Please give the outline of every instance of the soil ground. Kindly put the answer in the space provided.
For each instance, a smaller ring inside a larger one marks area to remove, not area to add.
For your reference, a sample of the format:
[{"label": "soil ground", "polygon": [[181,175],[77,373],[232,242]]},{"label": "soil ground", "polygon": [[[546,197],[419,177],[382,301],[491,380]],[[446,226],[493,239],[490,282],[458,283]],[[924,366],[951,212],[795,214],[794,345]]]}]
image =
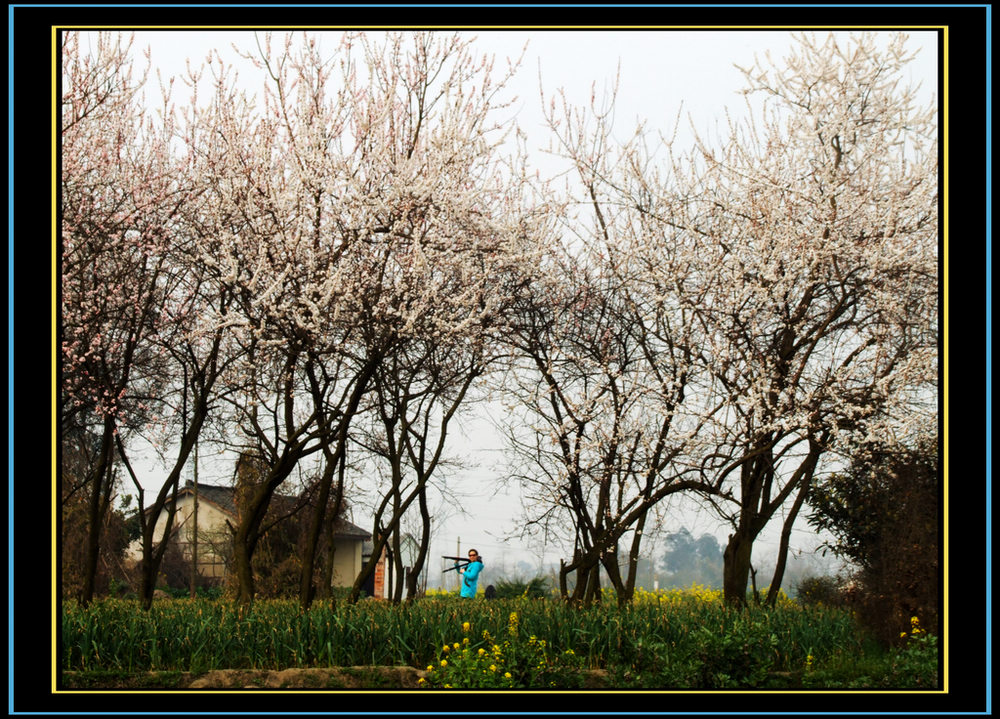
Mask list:
[{"label": "soil ground", "polygon": [[63,674],[62,681],[64,688],[91,689],[352,689],[367,688],[390,689],[395,688],[404,689],[417,688],[417,681],[426,673],[411,667],[391,667],[359,666],[353,667],[290,669],[282,670],[214,670],[203,673],[173,672],[152,672],[133,674],[103,672],[97,673],[68,672]]},{"label": "soil ground", "polygon": [[[183,672],[151,672],[135,674],[104,672],[67,672],[62,675],[62,687],[68,689],[192,689],[302,689],[325,690],[356,689],[416,689],[420,678],[426,675],[425,671],[406,666],[357,666],[353,667],[289,669],[279,671],[257,670],[215,670],[199,674]],[[596,688],[604,684],[605,672],[588,672],[585,686]]]}]

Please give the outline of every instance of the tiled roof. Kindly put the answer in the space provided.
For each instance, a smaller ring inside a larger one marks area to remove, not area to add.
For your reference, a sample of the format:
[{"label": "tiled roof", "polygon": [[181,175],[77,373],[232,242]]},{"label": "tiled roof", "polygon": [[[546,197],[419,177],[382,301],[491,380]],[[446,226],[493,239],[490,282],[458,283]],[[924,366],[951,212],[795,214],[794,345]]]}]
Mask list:
[{"label": "tiled roof", "polygon": [[[236,517],[236,508],[234,498],[234,489],[231,487],[226,487],[203,484],[199,482],[197,487],[199,500],[206,500],[214,504],[224,511],[232,516]],[[183,493],[193,493],[193,485],[186,484],[180,491],[179,495]]]},{"label": "tiled roof", "polygon": [[334,536],[340,538],[359,538],[367,541],[371,537],[371,533],[342,518],[338,518],[334,525]]}]

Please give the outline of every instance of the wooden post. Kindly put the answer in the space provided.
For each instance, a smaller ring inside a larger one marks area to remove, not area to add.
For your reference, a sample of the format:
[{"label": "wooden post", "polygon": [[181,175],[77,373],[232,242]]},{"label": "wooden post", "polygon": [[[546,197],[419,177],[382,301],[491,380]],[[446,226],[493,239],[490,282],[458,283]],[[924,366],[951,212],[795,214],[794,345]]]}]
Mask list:
[{"label": "wooden post", "polygon": [[191,549],[192,553],[191,566],[190,595],[191,599],[196,599],[196,590],[198,570],[198,443],[196,439],[193,450],[194,471],[193,494],[193,520]]}]

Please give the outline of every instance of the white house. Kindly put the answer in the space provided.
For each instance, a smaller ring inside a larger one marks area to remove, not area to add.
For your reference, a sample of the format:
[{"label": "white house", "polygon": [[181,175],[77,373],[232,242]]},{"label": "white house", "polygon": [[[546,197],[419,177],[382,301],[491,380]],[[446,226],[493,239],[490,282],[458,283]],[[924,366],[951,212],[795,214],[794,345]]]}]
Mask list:
[{"label": "white house", "polygon": [[[235,488],[203,484],[199,482],[196,487],[190,480],[178,490],[173,528],[174,540],[184,556],[190,558],[193,550],[193,539],[197,537],[198,570],[200,575],[212,582],[222,583],[227,571],[227,559],[231,553],[232,533],[229,524],[235,525],[237,514],[234,498]],[[368,532],[342,518],[337,518],[334,528],[334,559],[333,586],[352,586],[363,565],[363,543],[371,537]],[[154,538],[158,541],[162,538],[167,518],[166,506],[156,521]],[[137,539],[128,549],[130,557],[136,560],[141,559],[141,545]],[[197,516],[194,510],[197,499]]]}]

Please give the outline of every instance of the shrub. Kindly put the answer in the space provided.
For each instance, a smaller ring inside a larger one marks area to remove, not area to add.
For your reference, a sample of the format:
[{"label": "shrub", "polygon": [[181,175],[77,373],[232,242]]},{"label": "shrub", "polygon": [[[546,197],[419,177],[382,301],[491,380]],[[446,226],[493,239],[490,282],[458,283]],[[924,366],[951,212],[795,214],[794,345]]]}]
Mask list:
[{"label": "shrub", "polygon": [[845,599],[840,580],[836,577],[826,576],[806,576],[796,584],[796,594],[798,601],[805,605],[844,606]]},{"label": "shrub", "polygon": [[932,633],[937,633],[939,608],[939,476],[936,438],[930,438],[911,451],[881,446],[856,458],[846,473],[829,477],[812,488],[809,500],[814,510],[808,521],[814,526],[834,534],[833,551],[858,566],[858,594],[855,609],[859,620],[887,646],[899,643],[900,634],[908,628],[909,618],[916,614]]},{"label": "shrub", "polygon": [[623,688],[646,688],[661,689],[667,687],[674,689],[691,689],[698,688],[701,674],[699,660],[681,646],[654,639],[639,639],[632,648],[634,654],[630,663],[617,662],[609,667],[613,686]]},{"label": "shrub", "polygon": [[841,688],[864,689],[934,689],[939,687],[939,657],[937,637],[922,631],[915,616],[911,621],[913,631],[901,633],[902,646],[889,649],[866,647],[866,651],[861,654],[851,651],[838,652],[815,666],[810,661],[802,677],[802,686],[806,688],[836,689]]},{"label": "shrub", "polygon": [[918,618],[914,616],[911,620],[911,631],[905,637],[905,643],[898,651],[894,652],[891,664],[890,685],[901,688],[937,688],[939,680],[939,656],[937,644],[937,637],[924,631],[919,625]]},{"label": "shrub", "polygon": [[542,577],[536,577],[527,581],[515,579],[513,580],[500,580],[495,584],[496,596],[497,599],[535,598],[541,598],[549,596],[547,581]]},{"label": "shrub", "polygon": [[697,639],[694,650],[694,668],[698,675],[697,687],[709,689],[742,688],[758,687],[762,685],[780,657],[777,636],[760,622],[735,622],[727,633],[716,633],[706,627],[696,629]]}]

